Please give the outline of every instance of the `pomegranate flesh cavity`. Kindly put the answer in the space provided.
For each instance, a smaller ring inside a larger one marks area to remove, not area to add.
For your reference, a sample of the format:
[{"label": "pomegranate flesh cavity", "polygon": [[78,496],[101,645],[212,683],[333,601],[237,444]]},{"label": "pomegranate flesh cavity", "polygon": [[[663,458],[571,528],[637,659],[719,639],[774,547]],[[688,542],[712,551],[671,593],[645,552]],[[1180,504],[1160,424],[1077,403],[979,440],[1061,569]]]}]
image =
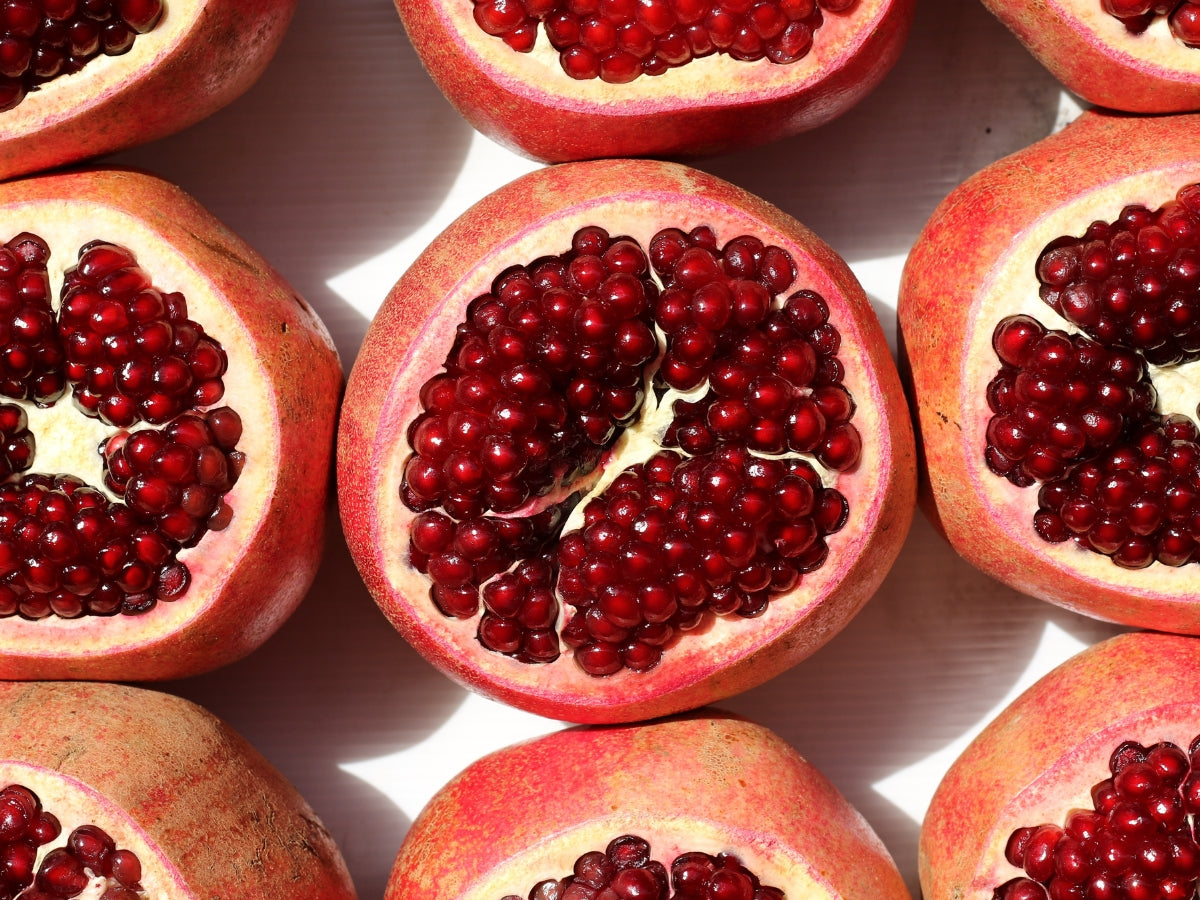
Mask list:
[{"label": "pomegranate flesh cavity", "polygon": [[[1106,620],[1169,631],[1200,634],[1196,561],[1200,527],[1200,460],[1196,400],[1189,392],[1191,367],[1200,356],[1200,332],[1193,321],[1200,310],[1200,159],[1190,159],[1186,142],[1200,127],[1197,116],[1133,120],[1089,112],[1063,132],[989,167],[955,192],[932,218],[907,261],[898,312],[929,477],[928,509],[961,555],[990,574],[1020,590]],[[946,366],[946,346],[964,347],[962,360]]]},{"label": "pomegranate flesh cavity", "polygon": [[1192,0],[983,0],[985,6],[1016,35],[1037,59],[1070,90],[1091,103],[1116,110],[1140,113],[1168,113],[1200,110],[1200,60],[1193,51],[1200,43],[1200,4]]},{"label": "pomegranate flesh cavity", "polygon": [[1121,634],[1085,651],[1042,678],[987,726],[948,771],[925,816],[920,845],[920,876],[924,895],[931,900],[1045,900],[1049,898],[1187,898],[1194,894],[1200,870],[1200,851],[1193,834],[1193,820],[1200,807],[1200,743],[1196,738],[1200,698],[1196,688],[1200,643],[1196,638],[1150,633]]},{"label": "pomegranate flesh cavity", "polygon": [[250,4],[232,0],[193,0],[185,3],[166,0],[6,0],[0,7],[0,179],[32,173],[129,147],[179,131],[233,101],[258,78],[278,47],[295,8],[296,0],[262,0]]},{"label": "pomegranate flesh cavity", "polygon": [[80,6],[71,0],[10,0],[0,11],[0,113],[12,108],[22,101],[28,92],[55,78],[77,72],[99,54],[117,56],[129,52],[138,34],[144,34],[157,25],[163,13],[162,0],[126,0],[122,3],[93,3]]},{"label": "pomegranate flesh cavity", "polygon": [[714,712],[620,728],[574,728],[497,752],[469,766],[435,796],[413,824],[394,864],[384,900],[428,896],[433,889],[448,900],[779,900],[801,897],[852,900],[908,900],[906,888],[890,857],[868,825],[826,779],[777,736],[763,727]]},{"label": "pomegranate flesh cavity", "polygon": [[707,154],[764,142],[819,126],[850,108],[876,85],[897,60],[913,16],[913,0],[637,0],[474,0],[470,4],[437,0],[395,0],[411,40],[436,83],[473,126],[494,139],[532,157],[553,162],[604,157]]},{"label": "pomegranate flesh cavity", "polygon": [[[894,370],[869,308],[841,263],[798,226],[723,182],[663,163],[586,164],[521,179],[467,214],[397,286],[373,325],[347,391],[339,469],[343,513],[355,558],[383,609],[414,644],[456,676],[501,698],[566,718],[619,719],[686,707],[765,679],[817,646],[852,615],[882,577],[906,530],[911,484],[908,435],[893,387]],[[459,235],[485,219],[495,223],[493,248],[463,243]],[[856,576],[867,549],[874,571]],[[401,326],[396,315],[429,317]],[[429,265],[453,281],[424,276]],[[396,412],[379,422],[383,404]]]},{"label": "pomegranate flesh cavity", "polygon": [[[89,677],[164,678],[206,669],[242,655],[262,641],[299,601],[316,564],[339,369],[326,335],[277,275],[176,189],[142,174],[101,171],[13,183],[0,188],[0,226],[13,236],[0,247],[0,475],[0,672],[7,678]],[[253,571],[280,552],[290,556],[296,570],[277,578]],[[291,452],[304,475],[283,475],[283,454]],[[306,406],[303,421],[288,412],[292,404]]]},{"label": "pomegranate flesh cavity", "polygon": [[[0,743],[5,749],[0,768],[0,897],[10,900],[122,900],[248,896],[272,898],[312,897],[316,900],[353,900],[354,891],[339,851],[311,809],[284,778],[232,730],[199,707],[169,695],[115,685],[47,682],[0,685]],[[196,841],[196,835],[210,835],[211,841]]]}]

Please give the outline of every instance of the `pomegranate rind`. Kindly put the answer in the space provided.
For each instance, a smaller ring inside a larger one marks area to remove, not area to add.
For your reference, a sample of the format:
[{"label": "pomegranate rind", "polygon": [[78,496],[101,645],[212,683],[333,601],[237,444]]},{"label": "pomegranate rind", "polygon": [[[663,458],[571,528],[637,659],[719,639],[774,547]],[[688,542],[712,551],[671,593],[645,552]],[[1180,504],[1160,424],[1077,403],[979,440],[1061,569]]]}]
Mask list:
[{"label": "pomegranate rind", "polygon": [[537,881],[568,876],[577,857],[629,832],[649,841],[653,858],[667,865],[683,851],[731,852],[765,884],[780,888],[789,897],[906,900],[909,895],[891,857],[865,820],[820,772],[773,732],[759,725],[711,710],[695,715],[634,726],[573,728],[501,750],[475,762],[444,787],[416,818],[397,857],[385,894],[386,900],[434,895],[455,900],[494,900],[509,894],[525,896]]},{"label": "pomegranate rind", "polygon": [[1177,41],[1170,32],[1167,16],[1160,16],[1141,34],[1131,33],[1120,20],[1103,11],[1100,0],[983,0],[984,4],[1062,84],[1087,101],[1116,110],[1141,113],[1172,113],[1200,110],[1200,52]]},{"label": "pomegranate rind", "polygon": [[1071,809],[1092,809],[1090,787],[1110,776],[1109,758],[1118,744],[1130,739],[1146,746],[1169,740],[1186,751],[1200,724],[1200,641],[1192,637],[1149,633],[1132,633],[1111,638],[1080,653],[1039,680],[985,727],[946,773],[925,816],[920,838],[919,869],[923,895],[929,900],[989,900],[995,888],[1022,873],[1004,859],[1004,844],[1017,827],[1064,823]]},{"label": "pomegranate rind", "polygon": [[[502,701],[553,718],[581,722],[634,721],[694,708],[760,684],[814,652],[848,623],[881,583],[904,541],[915,506],[915,458],[911,424],[892,357],[874,310],[846,264],[810,231],[769,204],[724,181],[677,164],[618,160],[577,163],[539,170],[500,189],[472,208],[435,240],[390,292],[370,327],[348,381],[338,435],[338,494],[344,528],[354,560],[377,603],[400,633],[430,661],[460,683]],[[468,301],[488,290],[493,278],[509,266],[567,250],[574,230],[593,223],[646,244],[659,228],[712,225],[721,241],[751,233],[792,253],[799,273],[793,289],[809,288],[824,296],[842,338],[845,384],[858,404],[855,421],[866,438],[858,468],[836,479],[851,511],[848,524],[830,539],[830,559],[792,592],[773,599],[764,614],[755,620],[715,621],[710,628],[682,636],[652,672],[598,678],[585,674],[567,652],[551,665],[531,665],[482,649],[473,623],[443,617],[428,597],[429,580],[408,562],[408,533],[413,514],[399,499],[409,422],[418,414],[418,387],[441,368]]]},{"label": "pomegranate rind", "polygon": [[36,172],[142,144],[181,130],[218,110],[246,91],[260,76],[278,48],[297,5],[297,0],[257,0],[253,4],[232,0],[197,0],[187,3],[166,3],[158,26],[138,37],[126,55],[94,57],[80,72],[47,82],[12,109],[0,114],[0,180]]},{"label": "pomegranate rind", "polygon": [[410,39],[428,72],[451,102],[475,128],[500,143],[527,156],[549,162],[632,156],[699,156],[759,144],[821,126],[851,108],[877,86],[899,57],[913,18],[915,0],[858,0],[848,13],[826,13],[809,55],[794,63],[782,66],[767,61],[741,62],[724,55],[704,57],[655,77],[641,76],[629,84],[613,85],[595,79],[580,82],[566,75],[544,32],[531,53],[516,53],[501,40],[483,32],[473,20],[472,4],[433,0],[395,0]]},{"label": "pomegranate rind", "polygon": [[235,512],[229,528],[207,534],[197,546],[179,554],[192,574],[187,594],[141,615],[31,621],[15,617],[0,619],[0,679],[158,680],[200,673],[241,658],[262,644],[291,614],[311,585],[321,556],[336,412],[342,381],[341,365],[325,327],[276,270],[182,190],[153,176],[129,170],[99,169],[19,180],[0,185],[0,231],[40,233],[51,244],[51,281],[55,284],[84,242],[100,237],[126,245],[159,287],[184,293],[192,316],[224,346],[230,361],[222,403],[237,410],[245,428],[238,448],[248,456],[242,475],[226,500]]},{"label": "pomegranate rind", "polygon": [[352,900],[355,894],[347,869],[331,836],[293,786],[238,734],[204,709],[180,698],[150,690],[107,684],[49,682],[34,684],[8,683],[0,686],[0,778],[25,784],[39,794],[44,807],[62,818],[64,837],[76,823],[92,822],[107,830],[117,843],[138,853],[149,896],[185,899],[217,897],[293,898],[298,896],[320,900]]},{"label": "pomegranate rind", "polygon": [[[1126,204],[1141,203],[1155,210],[1185,185],[1200,180],[1200,156],[1193,150],[1200,135],[1200,115],[1138,119],[1105,112],[1087,112],[1061,132],[996,163],[969,179],[939,206],[914,245],[904,270],[898,306],[902,350],[922,449],[922,507],[962,557],[992,577],[1022,592],[1100,619],[1133,626],[1180,633],[1200,633],[1200,568],[1190,565],[1174,568],[1157,563],[1143,570],[1122,569],[1100,554],[1042,540],[1033,529],[1038,489],[1016,487],[990,472],[984,463],[985,431],[989,416],[985,388],[1000,366],[990,343],[996,322],[1010,313],[1029,313],[1049,327],[1075,331],[1039,298],[1034,268],[1039,252],[1055,237],[1081,233],[1096,219],[1114,220]],[[1191,407],[1173,406],[1168,390],[1162,390],[1162,411],[1191,414]]]}]

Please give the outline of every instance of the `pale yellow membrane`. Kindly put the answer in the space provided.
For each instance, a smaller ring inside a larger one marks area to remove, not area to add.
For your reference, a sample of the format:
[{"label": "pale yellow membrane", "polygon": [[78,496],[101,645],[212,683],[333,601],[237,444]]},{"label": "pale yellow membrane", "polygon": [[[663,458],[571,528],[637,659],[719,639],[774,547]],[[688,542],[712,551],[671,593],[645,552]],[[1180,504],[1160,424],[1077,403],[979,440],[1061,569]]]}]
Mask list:
[{"label": "pale yellow membrane", "polygon": [[[603,849],[615,835],[638,834],[650,843],[652,858],[661,862],[670,870],[671,862],[682,853],[696,851],[710,854],[731,853],[765,885],[780,888],[788,898],[799,900],[838,900],[839,896],[824,876],[809,863],[781,843],[769,843],[751,834],[737,831],[686,815],[662,816],[648,823],[644,812],[631,815],[615,811],[612,816],[555,834],[527,849],[518,856],[469,887],[460,896],[460,900],[497,900],[508,895],[525,897],[538,880],[566,877],[572,873],[575,860],[584,853]],[[517,878],[534,878],[530,883],[517,883]]]},{"label": "pale yellow membrane", "polygon": [[[659,228],[713,226],[720,244],[742,234],[757,235],[791,253],[799,273],[791,290],[811,289],[825,297],[841,296],[838,288],[801,248],[774,234],[745,212],[702,196],[691,196],[685,209],[678,199],[631,192],[628,196],[588,201],[535,223],[468,269],[419,339],[412,342],[409,357],[397,361],[397,374],[381,421],[404,421],[416,415],[420,385],[432,374],[426,366],[410,365],[412,354],[443,346],[439,362],[451,346],[460,311],[470,299],[488,292],[495,277],[509,266],[527,264],[539,257],[566,253],[576,229],[597,224],[613,235],[630,235],[645,249]],[[646,690],[645,676],[625,670],[602,680],[588,675],[566,654],[550,665],[529,665],[496,653],[479,657],[475,628],[438,613],[426,596],[430,580],[409,565],[407,524],[414,516],[403,504],[395,487],[402,482],[403,469],[411,451],[406,441],[396,441],[377,481],[375,503],[380,521],[397,525],[379,532],[391,542],[380,555],[391,590],[407,597],[418,608],[429,607],[423,625],[440,644],[458,647],[462,658],[480,658],[482,666],[503,671],[506,679],[523,689],[553,688],[556,695],[584,697],[621,690],[620,685]],[[859,557],[858,544],[869,536],[852,525],[873,515],[880,493],[880,473],[887,472],[893,449],[885,434],[864,432],[861,461],[852,474],[838,478],[837,487],[848,499],[852,520],[845,530],[830,537],[831,555],[824,566],[803,578],[798,590],[773,600],[754,625],[765,643],[817,603],[840,580],[843,567]],[[747,625],[736,617],[715,617],[708,628],[693,632],[665,655],[654,673],[667,683],[676,677],[686,682],[695,672],[711,670],[754,649],[731,638]],[[838,356],[845,368],[844,382],[857,404],[855,424],[884,421],[884,411],[877,406],[879,387],[858,349],[867,342],[850,321],[836,320],[843,339]]]},{"label": "pale yellow membrane", "polygon": [[436,5],[447,28],[459,36],[463,50],[472,62],[498,84],[522,84],[526,92],[552,91],[555,106],[584,109],[599,106],[627,107],[632,101],[649,109],[662,105],[676,108],[689,98],[709,106],[732,105],[744,100],[760,101],[777,95],[794,93],[801,84],[823,77],[829,70],[829,63],[845,56],[847,45],[867,40],[891,0],[861,0],[846,14],[824,13],[824,24],[816,31],[812,48],[806,56],[792,64],[778,65],[765,59],[753,62],[738,61],[725,54],[712,54],[654,77],[644,76],[627,85],[610,85],[599,79],[577,80],[564,75],[557,53],[540,27],[535,49],[529,53],[516,53],[499,38],[485,34],[473,20],[471,0],[444,0]]},{"label": "pale yellow membrane", "polygon": [[1102,10],[1101,0],[1046,0],[1047,15],[1057,15],[1066,21],[1075,23],[1076,31],[1089,36],[1090,42],[1100,46],[1111,47],[1150,68],[1193,74],[1200,80],[1200,49],[1191,48],[1176,40],[1171,33],[1167,17],[1158,16],[1144,32],[1137,34],[1129,32],[1121,21]]},{"label": "pale yellow membrane", "polygon": [[1067,750],[1062,757],[1017,794],[1000,813],[981,848],[980,865],[961,900],[991,900],[995,887],[1023,873],[1007,863],[1003,852],[1008,839],[1016,828],[1052,823],[1061,826],[1070,810],[1094,808],[1090,792],[1092,787],[1109,775],[1108,765],[1113,749],[1125,741],[1136,741],[1146,747],[1167,740],[1186,752],[1195,735],[1197,723],[1200,719],[1200,705],[1170,703],[1159,708],[1141,712],[1111,724],[1087,738],[1084,742]]},{"label": "pale yellow membrane", "polygon": [[[44,809],[52,813],[59,819],[62,828],[61,837],[40,849],[38,861],[50,850],[65,845],[71,831],[82,824],[93,824],[106,831],[120,849],[131,850],[140,860],[145,900],[195,900],[195,894],[188,888],[181,874],[157,845],[121,808],[86,784],[47,769],[13,761],[0,760],[0,788],[13,784],[20,784],[38,795]],[[98,900],[106,879],[97,878],[85,893],[80,896],[80,900]]]},{"label": "pale yellow membrane", "polygon": [[[87,63],[79,72],[53,79],[30,93],[13,109],[0,113],[0,134],[11,135],[31,133],[70,117],[143,79],[192,31],[202,24],[208,3],[204,0],[164,0],[164,13],[156,26],[145,34],[138,35],[129,51],[119,56],[108,56],[102,53]],[[82,102],[78,87],[85,82],[88,87],[88,99]]]},{"label": "pale yellow membrane", "polygon": [[[1063,235],[1080,236],[1094,220],[1114,221],[1126,205],[1139,203],[1152,210],[1173,199],[1180,188],[1200,179],[1200,164],[1192,162],[1110,183],[1047,215],[1016,237],[979,292],[980,299],[968,328],[960,404],[964,453],[971,481],[997,512],[991,521],[1012,540],[1092,581],[1144,592],[1152,585],[1155,593],[1176,597],[1197,596],[1200,591],[1200,566],[1169,567],[1154,562],[1155,577],[1148,580],[1144,572],[1119,568],[1103,555],[1078,548],[1072,541],[1051,545],[1038,537],[1031,524],[1038,507],[1036,488],[1018,488],[988,471],[984,461],[985,431],[991,413],[981,400],[983,388],[997,373],[1000,365],[991,345],[994,324],[1009,314],[1026,313],[1041,321],[1047,328],[1078,331],[1039,298],[1034,265],[1046,243]],[[1163,413],[1180,412],[1196,418],[1195,363],[1178,368],[1166,378],[1162,369],[1154,373]]]},{"label": "pale yellow membrane", "polygon": [[[223,379],[226,391],[220,403],[240,414],[245,429],[237,447],[247,456],[243,473],[226,500],[234,511],[232,522],[224,531],[207,533],[196,547],[183,551],[179,557],[191,571],[192,583],[183,599],[160,604],[143,616],[87,617],[71,620],[54,617],[32,622],[15,617],[0,620],[0,638],[7,653],[36,652],[50,656],[49,646],[62,646],[61,654],[75,656],[91,648],[117,648],[142,642],[148,634],[173,632],[204,611],[215,586],[222,584],[236,567],[244,549],[253,538],[275,486],[277,471],[273,461],[279,457],[277,418],[269,379],[255,353],[251,335],[211,284],[177,249],[167,245],[161,236],[139,220],[106,207],[69,200],[0,208],[0,243],[29,230],[44,239],[51,248],[49,272],[56,303],[64,271],[76,262],[79,248],[92,240],[110,240],[131,250],[159,290],[183,292],[190,316],[221,344],[228,356],[228,371]],[[78,430],[68,442],[70,454],[90,458],[79,475],[100,488],[98,440],[117,431],[75,412],[69,393],[57,403],[64,409],[53,416],[56,429],[69,431],[73,421]],[[49,436],[34,432],[38,447],[32,471],[57,473],[43,467],[43,448],[50,443]],[[51,632],[64,632],[62,643],[55,645],[45,638]],[[42,415],[30,415],[35,427]]]}]

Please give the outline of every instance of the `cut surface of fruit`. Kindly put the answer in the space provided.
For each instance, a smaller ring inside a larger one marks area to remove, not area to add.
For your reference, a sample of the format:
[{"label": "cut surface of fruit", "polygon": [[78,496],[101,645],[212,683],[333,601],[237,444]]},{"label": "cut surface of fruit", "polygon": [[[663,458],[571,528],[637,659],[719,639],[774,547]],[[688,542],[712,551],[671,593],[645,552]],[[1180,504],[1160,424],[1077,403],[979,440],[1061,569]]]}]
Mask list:
[{"label": "cut surface of fruit", "polygon": [[483,133],[527,155],[552,162],[604,157],[658,155],[701,155],[764,142],[822,125],[851,107],[876,86],[897,59],[913,15],[912,0],[861,0],[820,3],[813,0],[714,3],[607,0],[563,3],[480,0],[479,4],[421,0],[397,0],[397,7],[415,48],[435,81],[470,122]]},{"label": "cut surface of fruit", "polygon": [[[0,372],[7,480],[0,487],[0,616],[0,671],[8,678],[88,677],[167,678],[213,667],[249,652],[278,626],[303,595],[319,557],[327,469],[340,370],[324,330],[275,272],[177,189],[141,173],[101,171],[12,182],[0,190],[0,232],[13,236],[0,251]],[[271,557],[273,574],[256,570]]]},{"label": "cut surface of fruit", "polygon": [[130,147],[181,130],[229,103],[257,79],[277,49],[295,8],[296,0],[262,0],[251,5],[234,0],[198,0],[184,3],[165,0],[6,0],[0,9],[0,179],[31,173]]},{"label": "cut surface of fruit", "polygon": [[[731,669],[755,683],[816,648],[867,599],[904,536],[911,488],[906,423],[897,411],[891,362],[872,312],[842,264],[807,232],[731,186],[675,165],[619,162],[578,166],[517,181],[465,216],[398,284],[371,330],[349,386],[340,440],[339,485],[351,549],[379,604],[410,641],[457,677],[504,699],[567,718],[618,719],[683,708],[731,691]],[[488,250],[459,241],[489,216],[497,238]],[[875,559],[872,575],[853,578],[867,557]]]},{"label": "cut surface of fruit", "polygon": [[783,898],[907,898],[906,888],[885,849],[865,821],[821,774],[772,732],[760,726],[712,711],[620,728],[574,728],[497,752],[471,765],[435,795],[414,823],[397,857],[385,895],[388,900],[423,895],[436,886],[448,900],[670,898],[681,900],[779,900]]},{"label": "cut surface of fruit", "polygon": [[[1064,131],[983,171],[950,196],[928,224],[907,263],[898,307],[903,349],[908,363],[928,477],[927,508],[960,554],[989,574],[1027,593],[1106,620],[1176,632],[1200,632],[1190,497],[1197,490],[1195,400],[1191,371],[1194,340],[1188,324],[1196,293],[1192,272],[1199,221],[1189,208],[1200,166],[1185,147],[1200,123],[1194,116],[1139,120],[1088,112]],[[944,347],[963,346],[962,357],[947,366]]]},{"label": "cut surface of fruit", "polygon": [[[80,897],[89,900],[148,900],[226,896],[289,898],[300,894],[322,900],[352,900],[354,892],[339,851],[310,808],[283,777],[234,732],[199,707],[166,694],[107,684],[47,683],[0,685],[0,739],[5,749],[0,772],[0,896],[25,900]],[[197,842],[195,834],[221,835],[221,841]]]},{"label": "cut surface of fruit", "polygon": [[983,0],[985,6],[1069,89],[1093,104],[1117,110],[1141,113],[1170,113],[1200,110],[1200,60],[1195,52],[1196,6],[1191,0],[1145,3],[1141,0]]},{"label": "cut surface of fruit", "polygon": [[949,770],[930,805],[921,834],[920,873],[923,892],[931,900],[1002,898],[1192,896],[1200,869],[1200,851],[1193,838],[1192,821],[1197,809],[1193,760],[1200,701],[1195,674],[1200,663],[1200,640],[1148,632],[1118,636],[1088,649],[1045,676],[990,723]]}]

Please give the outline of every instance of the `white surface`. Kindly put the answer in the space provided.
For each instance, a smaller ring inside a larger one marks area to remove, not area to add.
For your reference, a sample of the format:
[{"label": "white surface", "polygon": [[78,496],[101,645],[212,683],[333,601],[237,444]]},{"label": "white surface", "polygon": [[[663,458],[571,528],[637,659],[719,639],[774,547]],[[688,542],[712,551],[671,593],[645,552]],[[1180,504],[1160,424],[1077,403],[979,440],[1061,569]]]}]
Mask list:
[{"label": "white surface", "polygon": [[[184,134],[115,158],[176,180],[266,255],[324,316],[349,370],[370,317],[405,266],[450,219],[483,194],[534,166],[473,134],[423,74],[388,0],[304,0],[284,46],[261,82],[240,101]],[[887,844],[915,894],[918,821],[941,773],[965,740],[1023,686],[1080,647],[1116,631],[1004,589],[959,561],[921,519],[882,590],[853,624],[814,657],[770,683],[722,705],[776,729],[823,770],[867,817]],[[339,841],[364,900],[380,897],[394,854],[419,806],[453,773],[481,753],[558,725],[465,694],[419,658],[392,630],[364,591],[335,526],[317,585],[298,613],[260,652],[215,674],[165,686],[207,706],[239,729],[301,789]],[[842,119],[818,131],[756,150],[701,161],[698,165],[766,197],[814,229],[849,259],[893,337],[895,299],[903,257],[936,204],[969,173],[1047,134],[1076,108],[1049,75],[973,0],[921,0],[916,25],[902,60],[878,91]]]}]

